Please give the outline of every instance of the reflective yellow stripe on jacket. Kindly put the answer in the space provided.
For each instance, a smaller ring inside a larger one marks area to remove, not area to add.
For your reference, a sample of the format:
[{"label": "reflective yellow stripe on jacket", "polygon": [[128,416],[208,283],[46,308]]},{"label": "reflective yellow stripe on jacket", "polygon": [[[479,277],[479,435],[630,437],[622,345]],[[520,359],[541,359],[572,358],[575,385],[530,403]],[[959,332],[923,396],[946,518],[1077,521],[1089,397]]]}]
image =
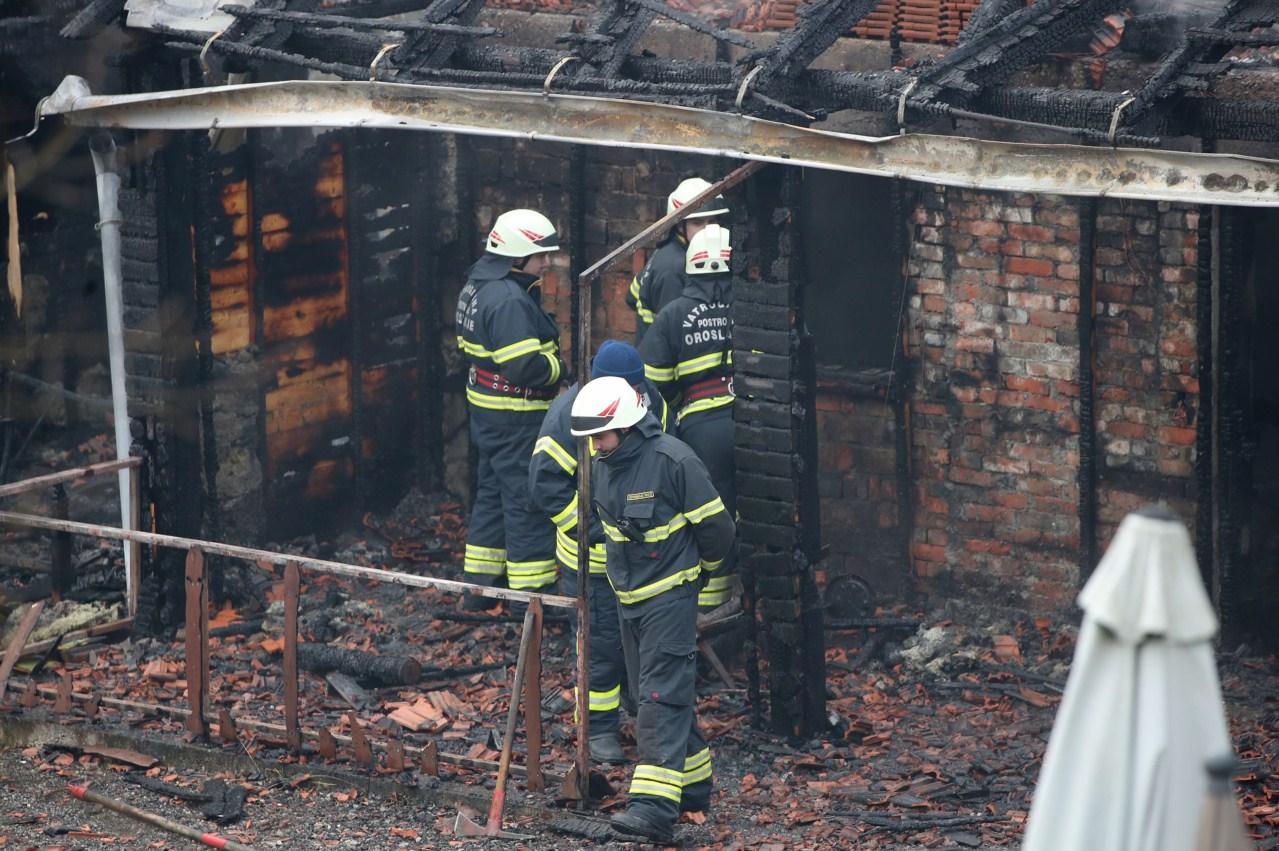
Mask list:
[{"label": "reflective yellow stripe on jacket", "polygon": [[547,411],[554,400],[528,399],[521,397],[485,393],[473,387],[468,386],[466,390],[468,402],[477,407],[493,410],[524,411]]},{"label": "reflective yellow stripe on jacket", "polygon": [[[631,604],[651,598],[685,583],[699,580],[704,564],[700,564],[680,570],[663,578],[632,590],[621,590],[614,585],[614,591],[620,603]],[[690,524],[697,524],[718,513],[726,510],[721,498],[717,496],[705,504],[689,511],[676,515],[667,523],[644,532],[645,543],[657,543],[668,538],[677,531]],[[629,540],[617,527],[602,521],[607,536],[615,542],[620,543]]]},{"label": "reflective yellow stripe on jacket", "polygon": [[702,411],[711,410],[732,404],[736,398],[730,394],[723,394],[697,400],[686,405],[677,413],[677,422],[681,422],[688,415]]},{"label": "reflective yellow stripe on jacket", "polygon": [[534,454],[541,452],[550,456],[569,476],[575,476],[578,464],[576,456],[564,447],[549,435],[543,435],[535,442]]},{"label": "reflective yellow stripe on jacket", "polygon": [[[578,542],[574,537],[564,532],[557,530],[556,537],[556,555],[561,565],[570,570],[576,571],[578,567]],[[606,575],[606,549],[603,543],[591,545],[590,552],[590,566],[589,571],[591,575]]]}]

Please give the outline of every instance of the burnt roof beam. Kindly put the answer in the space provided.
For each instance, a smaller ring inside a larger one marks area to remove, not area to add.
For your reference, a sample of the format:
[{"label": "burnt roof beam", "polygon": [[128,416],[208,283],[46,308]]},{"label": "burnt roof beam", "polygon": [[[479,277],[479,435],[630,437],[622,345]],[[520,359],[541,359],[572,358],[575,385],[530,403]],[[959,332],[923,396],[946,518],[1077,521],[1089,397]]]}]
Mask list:
[{"label": "burnt roof beam", "polygon": [[982,0],[975,11],[974,10],[968,22],[959,35],[957,43],[962,45],[973,39],[1016,12],[1024,6],[1023,0]]},{"label": "burnt roof beam", "polygon": [[758,46],[750,39],[732,31],[718,28],[696,17],[673,9],[661,0],[630,0],[634,4],[653,11],[658,15],[680,24],[691,30],[707,35],[715,40],[753,50]]},{"label": "burnt roof beam", "polygon": [[[1136,126],[1158,108],[1168,106],[1185,93],[1187,83],[1194,89],[1194,81],[1185,79],[1185,72],[1195,65],[1204,61],[1215,62],[1225,55],[1230,46],[1215,41],[1183,37],[1177,47],[1167,53],[1156,69],[1124,107],[1120,119],[1115,119],[1118,127]],[[1230,0],[1214,23],[1213,27],[1227,27],[1232,19],[1240,10],[1240,0]],[[1225,68],[1203,70],[1207,75],[1223,72]]]},{"label": "burnt roof beam", "polygon": [[878,5],[879,0],[820,0],[800,7],[798,20],[795,26],[781,35],[771,48],[750,54],[743,58],[742,64],[758,66],[758,72],[747,69],[744,74],[757,73],[755,88],[777,97],[786,97],[795,78]]},{"label": "burnt roof beam", "polygon": [[125,0],[92,0],[64,26],[60,33],[63,38],[74,40],[88,38],[94,35],[124,11]]},{"label": "burnt roof beam", "polygon": [[599,76],[606,78],[616,77],[620,71],[623,63],[656,18],[656,12],[627,0],[614,0],[601,6],[592,17],[586,39],[579,41],[575,55],[581,60],[576,66],[566,71],[565,77]]},{"label": "burnt roof beam", "polygon": [[342,15],[266,10],[231,4],[221,6],[219,10],[237,17],[243,17],[282,22],[287,22],[324,29],[347,28],[359,31],[422,32],[441,33],[476,38],[504,35],[493,27],[471,27],[449,24],[351,17]]},{"label": "burnt roof beam", "polygon": [[985,88],[1005,82],[1015,73],[1038,61],[1099,18],[1123,4],[1122,0],[1040,0],[993,25],[979,35],[960,45],[921,72],[911,99],[964,105],[979,95]]},{"label": "burnt roof beam", "polygon": [[[394,76],[401,74],[406,67],[416,71],[443,68],[463,42],[463,37],[454,34],[425,32],[412,35],[390,55],[398,69]],[[422,13],[421,18],[424,23],[441,24],[446,23],[464,27],[471,27],[484,5],[484,0],[434,0]]]}]

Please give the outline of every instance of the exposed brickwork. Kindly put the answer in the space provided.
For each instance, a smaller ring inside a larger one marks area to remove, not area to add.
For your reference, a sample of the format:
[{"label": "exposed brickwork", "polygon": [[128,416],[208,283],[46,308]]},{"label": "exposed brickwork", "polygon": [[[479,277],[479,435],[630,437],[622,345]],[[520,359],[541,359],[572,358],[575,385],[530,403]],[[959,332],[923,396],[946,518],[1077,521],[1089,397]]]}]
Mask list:
[{"label": "exposed brickwork", "polygon": [[[927,192],[915,213],[916,229],[909,266],[911,349],[919,358],[912,408],[916,511],[912,550],[915,569],[925,588],[962,589],[961,593],[1038,609],[1068,606],[1078,588],[1079,346],[1079,204],[1055,197],[936,190]],[[1155,498],[1184,496],[1190,484],[1193,442],[1187,411],[1194,407],[1194,350],[1195,224],[1184,211],[1159,210],[1154,204],[1116,203],[1101,206],[1095,252],[1097,299],[1096,355],[1102,547],[1123,513]]]},{"label": "exposed brickwork", "polygon": [[1097,231],[1098,425],[1100,460],[1099,522],[1106,541],[1126,513],[1152,500],[1165,500],[1188,521],[1195,517],[1193,471],[1199,386],[1196,370],[1196,282],[1198,210],[1170,205],[1109,201],[1101,205]]}]

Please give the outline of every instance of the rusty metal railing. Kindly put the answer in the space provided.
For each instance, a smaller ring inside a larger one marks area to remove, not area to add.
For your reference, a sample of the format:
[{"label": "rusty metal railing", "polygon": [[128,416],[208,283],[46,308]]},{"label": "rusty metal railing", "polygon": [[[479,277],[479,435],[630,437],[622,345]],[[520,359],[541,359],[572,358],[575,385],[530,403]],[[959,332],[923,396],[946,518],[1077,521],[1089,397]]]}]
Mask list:
[{"label": "rusty metal railing", "polygon": [[[337,735],[326,727],[303,728],[300,708],[297,652],[299,643],[298,614],[303,572],[332,575],[523,602],[529,607],[521,640],[521,656],[525,659],[522,681],[511,682],[511,700],[517,704],[523,696],[526,720],[527,765],[509,765],[511,772],[524,775],[529,791],[544,790],[546,773],[542,768],[541,689],[541,652],[544,606],[579,610],[579,622],[586,620],[578,600],[565,596],[483,586],[205,540],[0,510],[0,525],[117,540],[140,550],[142,544],[186,551],[185,590],[186,618],[184,660],[188,699],[186,707],[144,702],[73,691],[70,675],[64,672],[56,688],[29,682],[18,703],[29,708],[42,698],[53,698],[55,711],[68,712],[78,703],[93,717],[104,707],[151,712],[184,719],[187,730],[196,738],[210,735],[214,724],[221,739],[233,742],[241,728],[279,737],[290,752],[301,752],[304,740],[313,740],[322,758],[336,759],[339,746],[349,746],[356,762],[369,767],[376,765],[375,748],[385,750],[387,767],[400,771],[413,759],[423,771],[436,775],[439,763],[497,771],[496,761],[441,752],[436,741],[418,749],[393,740],[381,747],[370,741],[354,712],[348,713],[350,736]],[[215,717],[208,708],[209,664],[208,591],[205,569],[205,555],[214,555],[283,567],[285,600],[283,663],[284,693],[283,724],[233,716],[222,708]],[[141,464],[134,458],[57,473],[0,487],[0,498]],[[0,700],[4,699],[5,681],[15,662],[29,649],[23,645],[30,629],[15,636],[0,663]],[[586,736],[586,719],[579,713],[577,735]],[[42,602],[34,605],[24,620],[34,621]],[[578,764],[575,769],[581,776],[589,775],[589,764]],[[587,682],[578,682],[578,693],[586,694]]]}]

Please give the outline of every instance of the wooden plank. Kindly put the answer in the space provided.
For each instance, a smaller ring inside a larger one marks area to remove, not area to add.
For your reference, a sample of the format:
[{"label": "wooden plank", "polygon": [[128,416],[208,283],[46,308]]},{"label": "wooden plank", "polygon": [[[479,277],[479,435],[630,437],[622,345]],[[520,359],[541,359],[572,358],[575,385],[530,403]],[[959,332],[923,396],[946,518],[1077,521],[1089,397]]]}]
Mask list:
[{"label": "wooden plank", "polygon": [[291,751],[301,752],[301,736],[299,723],[298,640],[298,619],[300,580],[297,562],[290,561],[285,567],[285,580],[284,644],[283,653],[286,735]]},{"label": "wooden plank", "polygon": [[207,731],[204,718],[206,679],[204,637],[201,633],[202,617],[201,608],[205,597],[204,590],[205,580],[203,552],[199,548],[190,550],[186,558],[185,667],[189,703],[191,710],[187,717],[187,729],[193,736],[203,737]]},{"label": "wooden plank", "polygon": [[524,697],[527,749],[527,789],[532,792],[541,792],[544,788],[544,779],[541,766],[542,737],[541,716],[541,653],[544,613],[540,601],[532,600],[527,611],[533,614],[526,672],[524,686]]},{"label": "wooden plank", "polygon": [[136,467],[141,464],[141,458],[131,458],[108,461],[14,482],[0,486],[0,498],[43,489],[54,485],[92,478],[123,469]]},{"label": "wooden plank", "polygon": [[124,530],[117,527],[73,521],[61,521],[46,517],[0,510],[0,526],[5,524],[56,531],[64,531],[108,539],[134,541],[152,545],[187,550],[199,549],[210,554],[273,565],[284,565],[293,560],[307,570],[421,588],[433,588],[454,593],[471,592],[490,598],[529,601],[537,598],[545,606],[576,608],[576,599],[563,596],[476,585],[459,581],[379,569],[216,542],[150,532]]},{"label": "wooden plank", "polygon": [[[128,541],[123,543],[127,557],[127,565],[128,575],[126,579],[127,613],[130,619],[136,616],[141,582],[142,545],[136,541]],[[140,528],[142,519],[141,500],[141,482],[142,472],[140,468],[135,468],[128,473],[129,491],[130,526],[136,530]]]},{"label": "wooden plank", "polygon": [[34,628],[39,616],[45,606],[45,601],[41,600],[30,605],[19,624],[18,628],[6,649],[3,659],[0,663],[0,702],[3,702],[8,679],[16,663],[21,656],[24,643]]},{"label": "wooden plank", "polygon": [[59,644],[67,644],[87,638],[91,638],[109,634],[130,628],[135,620],[130,617],[87,628],[68,632],[59,637],[44,640],[27,645],[22,648],[19,658],[26,656],[45,652]]}]

